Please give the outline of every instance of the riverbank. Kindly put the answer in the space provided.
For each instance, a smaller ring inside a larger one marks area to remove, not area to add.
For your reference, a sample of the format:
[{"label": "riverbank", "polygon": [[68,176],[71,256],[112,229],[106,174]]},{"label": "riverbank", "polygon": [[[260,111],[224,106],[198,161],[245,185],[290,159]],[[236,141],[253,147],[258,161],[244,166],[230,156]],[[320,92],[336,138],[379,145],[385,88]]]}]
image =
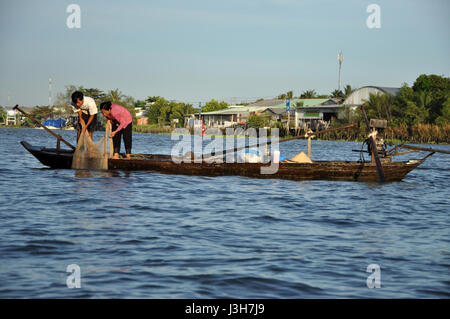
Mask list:
[{"label": "riverbank", "polygon": [[[441,126],[429,124],[420,124],[413,126],[401,125],[397,127],[387,127],[384,132],[385,140],[396,143],[434,144],[450,144],[450,125]],[[356,128],[358,127],[349,129],[333,131],[323,134],[320,138],[324,140],[333,140],[356,141],[364,141],[367,137],[366,129],[364,127]]]},{"label": "riverbank", "polygon": [[[387,127],[385,133],[385,139],[387,142],[398,143],[431,144],[450,144],[450,125],[440,126],[428,124],[421,124],[411,127],[402,124],[398,127]],[[362,142],[368,137],[364,127],[355,127],[346,129],[333,131],[323,134],[318,138],[321,140],[346,141],[351,141]],[[137,125],[133,127],[135,133],[168,134],[169,134],[175,129],[170,127],[141,126]],[[281,136],[281,138],[288,138],[293,136]]]},{"label": "riverbank", "polygon": [[[402,126],[398,127],[387,127],[385,134],[385,138],[386,142],[397,143],[431,144],[450,144],[450,124],[442,127],[435,125],[421,124],[413,127]],[[367,135],[365,128],[361,127],[328,132],[323,134],[316,139],[320,140],[361,142],[366,139]],[[134,125],[133,128],[133,133],[162,134],[171,134],[174,128],[168,127],[159,127]],[[0,128],[11,128],[18,129],[31,127],[15,126],[6,126],[0,125]],[[289,138],[294,136],[288,135],[290,136],[280,136],[281,139]],[[205,137],[212,137],[215,135],[208,135]]]}]

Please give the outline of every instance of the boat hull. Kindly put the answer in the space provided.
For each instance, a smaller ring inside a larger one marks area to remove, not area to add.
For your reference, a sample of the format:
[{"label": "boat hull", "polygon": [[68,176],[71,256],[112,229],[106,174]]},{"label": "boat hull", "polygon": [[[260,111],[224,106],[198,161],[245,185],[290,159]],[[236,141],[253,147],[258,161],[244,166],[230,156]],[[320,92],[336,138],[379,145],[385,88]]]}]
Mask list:
[{"label": "boat hull", "polygon": [[[173,162],[170,155],[141,154],[133,156],[131,160],[121,159],[109,159],[108,164],[109,170],[138,171],[154,171],[162,173],[198,176],[242,176],[254,178],[261,178],[299,180],[331,180],[354,181],[379,181],[376,164],[351,161],[316,161],[312,163],[280,163],[278,169],[275,174],[262,174],[261,169],[271,164],[251,163],[187,163],[183,162],[178,164]],[[46,167],[62,169],[71,169],[73,152],[68,150],[58,150],[33,146],[25,142],[20,143]],[[392,162],[383,164],[386,181],[400,181],[411,171],[421,164],[425,160],[409,160],[411,161]]]}]

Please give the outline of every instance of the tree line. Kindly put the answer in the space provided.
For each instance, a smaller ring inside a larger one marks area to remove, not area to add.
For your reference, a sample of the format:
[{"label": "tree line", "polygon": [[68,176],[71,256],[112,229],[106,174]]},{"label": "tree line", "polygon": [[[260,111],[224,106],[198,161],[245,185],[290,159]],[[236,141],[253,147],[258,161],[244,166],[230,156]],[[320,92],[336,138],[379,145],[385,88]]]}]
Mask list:
[{"label": "tree line", "polygon": [[306,90],[302,92],[299,96],[294,96],[294,94],[292,90],[285,93],[282,93],[277,96],[278,99],[284,99],[288,98],[292,99],[296,98],[301,99],[324,98],[329,98],[344,99],[349,95],[350,95],[353,90],[351,86],[352,85],[347,84],[344,88],[344,91],[336,89],[329,94],[320,94],[318,93],[313,89]]},{"label": "tree line", "polygon": [[[200,111],[188,103],[171,101],[159,96],[149,96],[144,100],[137,100],[130,96],[124,94],[118,89],[110,90],[105,92],[97,88],[86,88],[82,86],[69,85],[65,87],[65,91],[57,94],[56,100],[54,106],[35,106],[30,114],[35,118],[40,121],[50,118],[61,117],[66,117],[75,114],[71,105],[71,96],[74,91],[80,91],[86,96],[92,97],[96,102],[98,106],[105,101],[110,101],[114,104],[118,104],[123,106],[129,110],[133,117],[133,123],[137,124],[136,111],[142,109],[148,118],[148,123],[154,125],[163,126],[175,123],[176,126],[184,126],[184,116],[190,114],[197,113]],[[225,102],[220,102],[213,99],[200,108],[202,112],[209,112],[227,108],[230,106]]]},{"label": "tree line", "polygon": [[[396,97],[386,94],[371,94],[366,104],[367,111],[369,118],[387,118],[391,127],[406,126],[415,126],[419,124],[427,124],[443,126],[450,124],[450,78],[437,75],[429,75],[421,74],[410,88],[405,82]],[[51,117],[75,115],[71,106],[71,94],[78,89],[85,95],[94,98],[98,105],[104,101],[110,101],[115,104],[119,104],[127,108],[133,116],[134,123],[136,123],[136,109],[144,110],[148,118],[149,124],[161,126],[168,125],[175,122],[181,127],[184,123],[184,115],[198,113],[199,109],[188,103],[171,101],[159,96],[150,96],[143,100],[136,100],[132,97],[124,94],[118,89],[109,90],[105,92],[97,88],[86,88],[82,86],[68,85],[63,93],[58,93],[54,106],[37,106],[31,112],[34,117],[40,121]],[[336,98],[342,101],[353,91],[351,85],[346,85],[343,91],[335,90],[328,95],[320,95],[313,89],[303,91],[298,98]],[[344,108],[333,122],[338,125],[361,120],[361,111]],[[226,109],[230,106],[226,102],[213,99],[201,107],[201,112],[208,112]],[[266,125],[265,120],[254,116],[249,118],[250,124],[257,126]],[[295,98],[292,90],[277,96],[278,99]],[[0,116],[4,118],[6,114],[4,109],[0,107]],[[301,104],[293,105],[298,107],[303,106]]]},{"label": "tree line", "polygon": [[[412,127],[421,124],[426,124],[444,126],[450,124],[450,78],[436,75],[426,75],[424,74],[419,76],[411,87],[404,83],[396,97],[389,94],[370,94],[368,100],[365,104],[368,118],[380,118],[387,119],[390,127],[408,126]],[[361,119],[361,111],[346,107],[338,117],[338,121],[342,124],[357,121]]]}]

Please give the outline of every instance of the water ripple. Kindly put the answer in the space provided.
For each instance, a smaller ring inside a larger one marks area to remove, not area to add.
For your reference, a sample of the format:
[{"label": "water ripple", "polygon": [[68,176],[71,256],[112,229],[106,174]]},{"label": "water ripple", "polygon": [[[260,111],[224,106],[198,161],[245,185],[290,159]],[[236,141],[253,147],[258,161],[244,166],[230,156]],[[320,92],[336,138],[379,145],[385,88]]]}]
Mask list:
[{"label": "water ripple", "polygon": [[[13,130],[0,128],[0,135],[3,145],[0,149],[0,283],[0,297],[13,298],[328,298],[449,298],[450,293],[449,200],[450,157],[436,154],[407,176],[403,182],[386,184],[316,181],[297,182],[278,180],[264,180],[235,177],[203,177],[170,175],[148,172],[80,172],[46,169],[18,144],[23,139],[37,145],[54,145],[54,140],[41,130]],[[312,159],[356,160],[357,156],[351,150],[358,147],[357,143],[315,141]],[[135,134],[133,143],[137,153],[169,153],[173,142],[168,135]],[[68,289],[66,267],[72,264],[81,266],[82,289]],[[380,264],[382,289],[368,289],[366,283],[369,264]],[[305,140],[280,143],[281,154],[289,157],[306,148]],[[74,132],[61,132],[64,139],[74,142]]]}]

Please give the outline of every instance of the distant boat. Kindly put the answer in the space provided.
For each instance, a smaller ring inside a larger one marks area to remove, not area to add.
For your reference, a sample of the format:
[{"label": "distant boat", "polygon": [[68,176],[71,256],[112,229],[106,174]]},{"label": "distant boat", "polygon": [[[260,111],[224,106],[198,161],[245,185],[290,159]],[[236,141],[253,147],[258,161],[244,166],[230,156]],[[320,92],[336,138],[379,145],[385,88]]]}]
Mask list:
[{"label": "distant boat", "polygon": [[[47,120],[43,122],[42,121],[42,126],[43,125],[50,129],[61,129],[65,127],[66,125],[66,121],[60,118],[56,120]],[[43,127],[38,127],[41,128]]]}]

